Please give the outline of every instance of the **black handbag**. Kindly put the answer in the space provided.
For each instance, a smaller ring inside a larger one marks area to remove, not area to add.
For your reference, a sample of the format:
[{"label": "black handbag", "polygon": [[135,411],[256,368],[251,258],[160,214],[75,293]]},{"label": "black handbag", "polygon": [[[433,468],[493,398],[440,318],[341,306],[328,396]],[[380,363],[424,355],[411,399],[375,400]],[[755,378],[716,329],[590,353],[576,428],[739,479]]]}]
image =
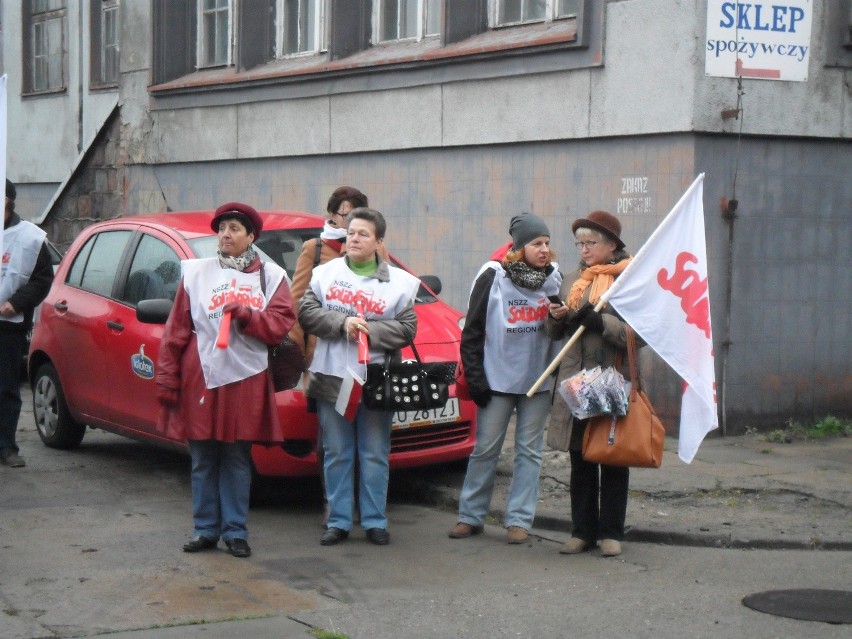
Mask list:
[{"label": "black handbag", "polygon": [[[280,343],[268,347],[268,372],[271,378],[275,393],[294,388],[298,383],[306,368],[305,358],[301,349],[289,336],[285,336]],[[262,264],[260,269],[261,289],[265,297],[265,272]]]},{"label": "black handbag", "polygon": [[456,362],[422,363],[413,342],[410,345],[416,360],[393,361],[389,352],[383,364],[368,364],[366,381],[362,390],[362,402],[367,408],[397,411],[424,410],[443,407],[449,399],[448,385],[455,382]]}]

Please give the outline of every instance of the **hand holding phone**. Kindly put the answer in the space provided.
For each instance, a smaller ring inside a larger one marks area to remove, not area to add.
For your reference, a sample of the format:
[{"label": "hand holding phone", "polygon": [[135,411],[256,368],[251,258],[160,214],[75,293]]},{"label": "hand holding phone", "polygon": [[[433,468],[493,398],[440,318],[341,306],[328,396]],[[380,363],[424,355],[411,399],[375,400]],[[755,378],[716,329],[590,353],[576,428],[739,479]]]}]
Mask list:
[{"label": "hand holding phone", "polygon": [[564,305],[564,303],[558,295],[550,295],[546,297],[548,298],[548,300],[553,304],[560,305],[560,306]]}]

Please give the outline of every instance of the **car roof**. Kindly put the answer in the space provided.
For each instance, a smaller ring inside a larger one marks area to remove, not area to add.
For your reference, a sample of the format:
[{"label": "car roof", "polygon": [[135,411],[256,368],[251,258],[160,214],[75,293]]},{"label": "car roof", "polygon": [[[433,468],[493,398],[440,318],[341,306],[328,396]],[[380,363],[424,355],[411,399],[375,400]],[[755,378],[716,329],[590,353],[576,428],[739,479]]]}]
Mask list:
[{"label": "car roof", "polygon": [[[177,231],[188,238],[213,235],[210,223],[214,214],[212,210],[205,211],[191,211],[159,213],[147,215],[136,215],[112,219],[111,223],[136,223],[166,226]],[[270,230],[310,228],[321,228],[325,220],[322,216],[295,211],[270,210],[272,211],[258,211],[263,221],[263,230]]]}]

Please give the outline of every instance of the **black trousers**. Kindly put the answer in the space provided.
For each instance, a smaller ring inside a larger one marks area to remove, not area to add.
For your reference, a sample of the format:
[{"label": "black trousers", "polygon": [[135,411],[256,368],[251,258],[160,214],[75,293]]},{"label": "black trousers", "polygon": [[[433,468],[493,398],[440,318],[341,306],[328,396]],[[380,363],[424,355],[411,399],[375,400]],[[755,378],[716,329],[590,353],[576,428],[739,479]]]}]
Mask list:
[{"label": "black trousers", "polygon": [[14,331],[0,331],[0,452],[11,451],[18,452],[16,437],[17,426],[22,406],[21,391],[21,365],[26,348],[26,333]]},{"label": "black trousers", "polygon": [[571,513],[573,525],[572,536],[582,539],[593,545],[600,539],[622,540],[624,536],[629,477],[629,468],[609,466],[586,462],[579,450],[570,450],[571,471],[570,480]]}]

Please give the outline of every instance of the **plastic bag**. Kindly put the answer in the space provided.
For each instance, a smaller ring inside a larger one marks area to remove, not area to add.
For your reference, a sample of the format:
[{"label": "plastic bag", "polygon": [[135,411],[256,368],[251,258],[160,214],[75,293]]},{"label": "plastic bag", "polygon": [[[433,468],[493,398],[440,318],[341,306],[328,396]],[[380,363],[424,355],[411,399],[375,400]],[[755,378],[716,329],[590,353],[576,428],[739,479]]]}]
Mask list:
[{"label": "plastic bag", "polygon": [[612,367],[604,369],[598,366],[592,369],[582,371],[564,380],[559,386],[560,395],[566,402],[573,416],[579,419],[586,419],[593,416],[608,414],[623,416],[627,411],[629,389],[622,375]]}]

